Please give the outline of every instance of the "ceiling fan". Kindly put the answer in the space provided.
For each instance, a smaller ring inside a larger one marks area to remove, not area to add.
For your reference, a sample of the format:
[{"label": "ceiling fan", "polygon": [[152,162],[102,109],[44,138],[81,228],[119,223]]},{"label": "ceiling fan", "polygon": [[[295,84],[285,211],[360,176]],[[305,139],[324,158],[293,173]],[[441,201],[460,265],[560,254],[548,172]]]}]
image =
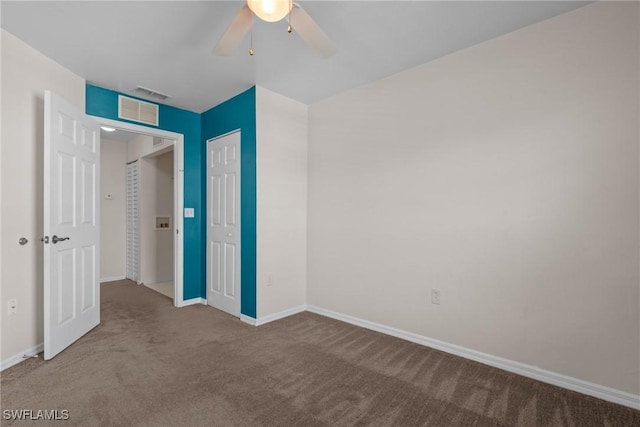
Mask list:
[{"label": "ceiling fan", "polygon": [[[268,22],[276,22],[288,17],[288,33],[295,31],[319,56],[326,58],[334,54],[336,49],[331,41],[317,24],[301,6],[291,0],[247,0],[234,19],[213,50],[214,54],[223,56],[231,55],[252,28],[254,14],[259,18]],[[252,45],[248,54],[254,55]]]}]

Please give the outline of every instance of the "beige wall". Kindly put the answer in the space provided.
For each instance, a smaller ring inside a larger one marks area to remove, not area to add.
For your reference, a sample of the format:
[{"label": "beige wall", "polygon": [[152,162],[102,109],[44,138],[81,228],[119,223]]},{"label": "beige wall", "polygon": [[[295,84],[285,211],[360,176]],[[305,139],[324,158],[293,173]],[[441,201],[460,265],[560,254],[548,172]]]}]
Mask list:
[{"label": "beige wall", "polygon": [[256,92],[257,174],[257,315],[258,319],[306,304],[306,274],[307,164],[307,106],[258,86]]},{"label": "beige wall", "polygon": [[[0,356],[3,361],[43,342],[43,251],[40,239],[43,234],[43,145],[44,89],[51,90],[69,101],[81,111],[85,110],[85,81],[35,50],[9,33],[1,31],[1,87],[2,91],[1,144],[1,222],[0,226],[2,238],[0,242],[2,255],[0,308],[2,343]],[[10,318],[6,313],[7,299],[18,298],[18,313]],[[24,246],[17,245],[19,237],[26,237],[29,242]]]},{"label": "beige wall", "polygon": [[[152,157],[142,158],[139,165],[140,169],[139,206],[140,254],[140,279],[142,283],[149,284],[173,280],[174,271],[173,240],[175,231],[173,213],[174,198],[173,159],[174,151]],[[171,218],[169,229],[156,229],[155,216],[167,216]]]},{"label": "beige wall", "polygon": [[154,137],[150,135],[140,134],[131,139],[128,143],[127,148],[127,155],[126,159],[127,163],[131,162],[155,152],[166,151],[168,143],[164,143],[154,147],[153,145]]},{"label": "beige wall", "polygon": [[[401,329],[627,392],[640,394],[639,244],[639,4],[600,2],[459,52],[389,78],[312,105],[309,110],[308,302],[312,305]],[[430,288],[441,290],[441,305],[430,304]]]},{"label": "beige wall", "polygon": [[[127,144],[123,142],[102,139],[101,144],[101,192],[100,196],[101,210],[101,244],[100,248],[101,258],[101,280],[116,280],[124,278],[126,274],[126,166]],[[105,199],[106,195],[111,195],[111,199]]]},{"label": "beige wall", "polygon": [[[163,144],[153,147],[154,136],[140,134],[127,143],[127,162],[139,160],[140,189],[139,193],[140,237],[140,282],[149,284],[172,280],[174,273],[173,250],[173,232],[174,228],[173,207],[173,151],[167,152],[169,144],[168,139]],[[155,215],[162,215],[171,216],[171,230],[155,230]],[[159,151],[165,154],[158,155]]]}]

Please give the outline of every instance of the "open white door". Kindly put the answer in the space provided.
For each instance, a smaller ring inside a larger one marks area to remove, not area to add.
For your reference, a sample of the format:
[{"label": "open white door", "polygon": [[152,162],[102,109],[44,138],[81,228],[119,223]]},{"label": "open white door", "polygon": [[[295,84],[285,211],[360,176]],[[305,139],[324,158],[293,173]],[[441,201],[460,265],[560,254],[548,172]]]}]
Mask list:
[{"label": "open white door", "polygon": [[49,360],[100,323],[99,264],[99,216],[100,136],[98,123],[55,94],[45,91],[44,160],[44,359]]}]

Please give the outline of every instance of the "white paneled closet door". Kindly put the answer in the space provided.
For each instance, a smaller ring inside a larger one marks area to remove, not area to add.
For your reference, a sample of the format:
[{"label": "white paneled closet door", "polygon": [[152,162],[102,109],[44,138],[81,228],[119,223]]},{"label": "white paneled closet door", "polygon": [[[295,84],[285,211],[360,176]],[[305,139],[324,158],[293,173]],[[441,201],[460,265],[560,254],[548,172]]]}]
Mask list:
[{"label": "white paneled closet door", "polygon": [[138,160],[128,164],[127,165],[127,235],[126,278],[140,283],[139,252],[139,175]]}]

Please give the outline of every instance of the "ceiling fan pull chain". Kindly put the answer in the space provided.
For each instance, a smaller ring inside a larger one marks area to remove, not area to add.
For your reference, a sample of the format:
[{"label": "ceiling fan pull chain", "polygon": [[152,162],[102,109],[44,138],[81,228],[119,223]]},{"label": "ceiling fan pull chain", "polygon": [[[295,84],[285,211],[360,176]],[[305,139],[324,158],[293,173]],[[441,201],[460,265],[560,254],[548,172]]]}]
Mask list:
[{"label": "ceiling fan pull chain", "polygon": [[247,2],[240,10],[213,50],[214,55],[227,56],[232,54],[234,50],[240,46],[247,33],[250,32],[251,44],[249,50],[249,55],[254,56],[253,38],[254,20],[259,19],[266,22],[280,22],[288,17],[287,33],[293,33],[294,27],[292,20],[295,19],[295,33],[322,58],[328,58],[336,52],[336,48],[331,41],[309,14],[295,1],[291,0],[246,0]]},{"label": "ceiling fan pull chain", "polygon": [[253,14],[251,18],[250,38],[250,47],[249,52],[250,56],[252,56],[254,55],[253,44]]}]

